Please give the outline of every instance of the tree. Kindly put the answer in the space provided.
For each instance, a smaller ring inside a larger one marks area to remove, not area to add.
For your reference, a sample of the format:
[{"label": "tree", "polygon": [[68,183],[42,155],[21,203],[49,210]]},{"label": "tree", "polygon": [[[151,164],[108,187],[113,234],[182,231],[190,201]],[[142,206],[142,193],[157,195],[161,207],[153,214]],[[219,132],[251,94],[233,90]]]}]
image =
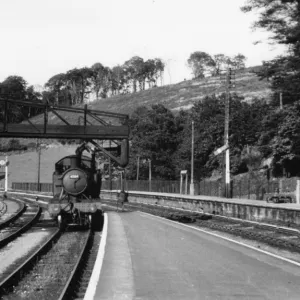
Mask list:
[{"label": "tree", "polygon": [[119,94],[122,89],[124,89],[125,81],[126,83],[125,71],[123,67],[119,65],[118,65],[112,68],[112,82],[111,84],[112,94]]},{"label": "tree", "polygon": [[[248,12],[256,10],[259,12],[259,19],[252,25],[256,29],[263,29],[272,33],[270,40],[271,42],[286,45],[289,50],[288,54],[273,60],[271,64],[273,75],[271,79],[280,77],[280,80],[275,83],[277,91],[279,91],[284,94],[286,103],[291,103],[298,100],[298,96],[300,93],[300,87],[298,83],[300,79],[300,1],[296,0],[279,0],[275,1],[267,0],[248,0],[245,5],[241,8],[243,12]],[[268,69],[261,72],[263,74],[270,74]],[[268,68],[271,66],[265,64],[264,67]],[[276,70],[280,70],[278,75]]]},{"label": "tree", "polygon": [[156,58],[154,59],[155,67],[155,74],[154,72],[155,85],[157,85],[157,80],[160,79],[162,80],[160,81],[162,81],[165,65],[161,59],[160,58]]},{"label": "tree", "polygon": [[[27,87],[27,83],[23,77],[19,76],[8,76],[0,85],[1,93],[7,97],[11,99],[20,100],[24,100],[34,102],[41,101],[42,95],[36,91],[33,86]],[[21,106],[10,102],[8,105],[8,122],[13,123],[17,123],[22,121],[39,113],[41,111],[36,108],[32,108],[28,106]],[[0,112],[4,112],[3,102],[0,105]],[[0,122],[3,121],[4,114],[0,114]]]},{"label": "tree", "polygon": [[[152,165],[152,172],[153,178],[160,179],[172,179],[176,177],[173,161],[173,154],[175,153],[177,146],[177,129],[174,115],[166,108],[162,104],[151,105],[151,108],[144,107],[140,107],[135,110],[130,118],[131,136],[130,140],[132,145],[131,150],[131,156],[128,174],[129,178],[135,178],[136,174],[137,155],[139,155],[142,160],[151,159]],[[142,165],[140,169],[140,178],[144,179],[148,179],[148,167]]]},{"label": "tree", "polygon": [[1,91],[2,94],[6,94],[10,96],[11,97],[22,100],[22,99],[26,97],[26,91],[27,83],[23,77],[14,75],[15,76],[10,76],[5,79],[0,85]]},{"label": "tree", "polygon": [[109,90],[111,90],[113,94],[113,74],[112,70],[108,67],[105,67],[104,73],[105,71],[106,76],[103,77],[103,85],[102,90],[100,94],[100,95],[102,98],[106,98],[108,95]]},{"label": "tree", "polygon": [[224,123],[224,100],[221,101],[219,97],[213,95],[205,97],[202,101],[195,102],[191,110],[190,115],[185,115],[186,121],[183,120],[184,115],[181,115],[181,124],[182,130],[179,136],[179,143],[178,150],[176,154],[176,162],[177,174],[181,170],[190,170],[191,168],[190,161],[191,163],[191,140],[192,136],[191,131],[191,123],[194,119],[195,136],[194,137],[194,175],[196,180],[210,176],[213,169],[219,168],[218,158],[211,156],[213,151],[223,145]]},{"label": "tree", "polygon": [[[155,60],[151,59],[148,59],[144,64],[143,72],[144,72],[145,79],[147,79],[149,87],[152,87],[153,84],[156,84],[157,78],[156,80],[156,75],[157,71],[156,68],[156,64]],[[144,88],[142,89],[145,89],[145,85]]]},{"label": "tree", "polygon": [[93,85],[93,89],[96,94],[96,99],[98,99],[100,94],[101,89],[103,89],[104,88],[105,78],[107,75],[107,71],[105,67],[100,63],[95,63],[91,68],[92,72],[91,77],[91,81]]},{"label": "tree", "polygon": [[[209,177],[215,169],[221,171],[223,163],[223,155],[215,156],[214,151],[218,148],[224,145],[224,112],[226,95],[223,94],[218,96],[214,95],[208,96],[202,100],[195,103],[191,110],[190,114],[181,114],[178,129],[178,150],[176,154],[176,165],[178,175],[180,170],[185,169],[190,170],[191,152],[191,123],[194,119],[195,135],[195,152],[194,156],[195,170],[195,178],[198,179]],[[230,125],[229,132],[230,153],[231,157],[231,173],[236,174],[247,171],[247,167],[240,157],[245,145],[255,146],[259,138],[262,127],[262,119],[267,114],[268,106],[262,101],[255,101],[251,104],[244,102],[242,97],[232,93],[231,100]]]},{"label": "tree", "polygon": [[274,34],[269,38],[273,41],[283,44],[296,46],[298,49],[300,38],[300,24],[299,20],[300,10],[300,2],[297,0],[276,0],[278,1],[270,0],[247,0],[245,5],[241,7],[241,10],[246,13],[252,11],[257,10],[260,15],[259,20],[254,22],[253,27],[254,28],[264,29]]},{"label": "tree", "polygon": [[210,55],[204,52],[198,51],[196,51],[191,54],[188,60],[188,65],[192,70],[195,79],[196,78],[204,78],[205,76],[205,71],[210,71],[211,68],[215,66],[215,62],[214,61]]},{"label": "tree", "polygon": [[226,65],[226,63],[228,59],[228,57],[223,54],[217,54],[213,56],[214,62],[215,62],[214,71],[213,75],[216,76],[220,75],[222,70],[224,70]]},{"label": "tree", "polygon": [[144,61],[141,57],[137,56],[134,56],[129,60],[125,62],[124,66],[127,72],[127,80],[132,82],[133,93],[137,91],[137,84],[139,81],[140,89],[143,87],[143,84],[145,80],[144,65]]},{"label": "tree", "polygon": [[239,53],[240,54],[235,55],[232,59],[232,62],[235,70],[240,70],[245,68],[245,64],[246,58],[244,55]]},{"label": "tree", "polygon": [[29,102],[30,101],[34,102],[41,101],[42,97],[41,93],[40,93],[36,91],[35,90],[32,84],[31,86],[27,87],[26,92],[26,98]]},{"label": "tree", "polygon": [[[68,102],[64,99],[65,101],[59,101],[61,100],[60,99],[63,94],[66,98],[67,95],[63,93],[63,90],[66,89],[67,85],[67,78],[66,74],[62,73],[53,76],[49,79],[45,85],[45,87],[49,89],[49,93],[44,93],[44,96],[48,95],[47,100],[54,104],[59,105],[60,102],[64,102],[64,103]],[[43,98],[46,100],[46,97]]]},{"label": "tree", "polygon": [[89,68],[86,67],[79,69],[76,68],[71,70],[67,72],[66,77],[67,81],[67,85],[69,89],[72,99],[72,105],[79,103],[82,104],[84,103],[86,95],[90,93],[90,92],[91,91],[87,89],[91,86],[91,79],[93,75],[93,71]]},{"label": "tree", "polygon": [[274,175],[282,175],[286,172],[292,176],[300,176],[300,144],[299,140],[300,130],[300,101],[296,101],[284,110],[273,109],[264,121],[265,128],[263,138],[260,142],[263,145],[268,145],[269,149],[272,154],[273,159]]}]

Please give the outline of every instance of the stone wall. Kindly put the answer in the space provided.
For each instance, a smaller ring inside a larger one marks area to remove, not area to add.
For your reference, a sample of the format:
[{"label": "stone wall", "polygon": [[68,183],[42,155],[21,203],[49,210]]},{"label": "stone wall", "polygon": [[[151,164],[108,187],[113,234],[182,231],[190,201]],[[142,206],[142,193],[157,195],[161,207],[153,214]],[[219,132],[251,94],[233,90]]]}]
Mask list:
[{"label": "stone wall", "polygon": [[[175,208],[185,209],[207,213],[215,215],[219,215],[252,221],[261,222],[283,226],[300,228],[300,206],[296,204],[276,204],[253,200],[243,199],[229,199],[217,197],[203,196],[174,195],[159,193],[133,192],[129,192],[128,203],[140,203],[170,207]],[[116,201],[117,191],[101,191],[101,199]]]}]

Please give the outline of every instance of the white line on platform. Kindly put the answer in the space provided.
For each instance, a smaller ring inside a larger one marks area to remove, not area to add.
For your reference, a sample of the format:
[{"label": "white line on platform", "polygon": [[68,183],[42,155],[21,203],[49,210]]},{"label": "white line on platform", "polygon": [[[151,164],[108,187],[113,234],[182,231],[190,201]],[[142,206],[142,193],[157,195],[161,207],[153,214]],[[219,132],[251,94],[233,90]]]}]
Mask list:
[{"label": "white line on platform", "polygon": [[89,300],[94,299],[95,294],[97,285],[99,281],[101,271],[104,258],[106,242],[107,237],[108,221],[108,216],[105,212],[104,215],[104,224],[100,243],[96,261],[93,270],[89,283],[87,290],[85,294],[84,300]]},{"label": "white line on platform", "polygon": [[155,218],[163,219],[165,221],[169,221],[169,222],[178,224],[204,233],[210,235],[220,238],[224,240],[229,241],[236,244],[246,247],[259,252],[273,257],[278,259],[292,264],[300,267],[300,263],[283,257],[264,250],[260,249],[257,248],[243,243],[220,235],[215,233],[209,232],[205,230],[191,226],[181,223],[174,221],[158,216],[153,215],[148,213],[143,212],[139,212],[141,213]]}]

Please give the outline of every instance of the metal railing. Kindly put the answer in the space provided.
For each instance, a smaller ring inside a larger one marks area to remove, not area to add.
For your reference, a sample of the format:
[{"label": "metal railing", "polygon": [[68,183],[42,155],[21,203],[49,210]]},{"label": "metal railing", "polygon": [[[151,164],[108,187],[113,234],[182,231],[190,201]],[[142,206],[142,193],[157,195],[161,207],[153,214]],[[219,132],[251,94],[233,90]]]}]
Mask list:
[{"label": "metal railing", "polygon": [[[297,181],[298,178],[279,179],[271,180],[261,180],[245,178],[239,180],[233,180],[231,184],[232,188],[232,198],[240,198],[262,200],[266,200],[266,198],[279,193],[285,195],[295,194]],[[126,191],[139,191],[163,193],[171,193],[180,194],[180,181],[170,181],[154,180],[150,181],[146,180],[124,180],[124,187]],[[200,182],[195,182],[195,195],[202,195],[224,197],[224,184],[222,180],[214,181],[205,180]],[[52,183],[41,183],[38,185],[37,183],[17,182],[12,182],[12,190],[36,191],[45,192],[52,192],[53,190]],[[121,180],[113,180],[111,186],[109,180],[102,180],[101,187],[102,190],[121,190]],[[189,183],[187,193],[189,194]]]}]

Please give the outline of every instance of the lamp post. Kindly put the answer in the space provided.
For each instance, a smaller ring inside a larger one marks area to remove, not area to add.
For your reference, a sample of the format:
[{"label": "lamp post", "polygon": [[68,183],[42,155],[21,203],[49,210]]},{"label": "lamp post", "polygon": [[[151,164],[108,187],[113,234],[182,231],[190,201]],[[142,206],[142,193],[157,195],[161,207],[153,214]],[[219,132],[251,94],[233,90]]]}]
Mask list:
[{"label": "lamp post", "polygon": [[195,191],[194,182],[194,121],[192,121],[192,135],[191,152],[191,174],[190,191],[190,195],[194,195]]}]

